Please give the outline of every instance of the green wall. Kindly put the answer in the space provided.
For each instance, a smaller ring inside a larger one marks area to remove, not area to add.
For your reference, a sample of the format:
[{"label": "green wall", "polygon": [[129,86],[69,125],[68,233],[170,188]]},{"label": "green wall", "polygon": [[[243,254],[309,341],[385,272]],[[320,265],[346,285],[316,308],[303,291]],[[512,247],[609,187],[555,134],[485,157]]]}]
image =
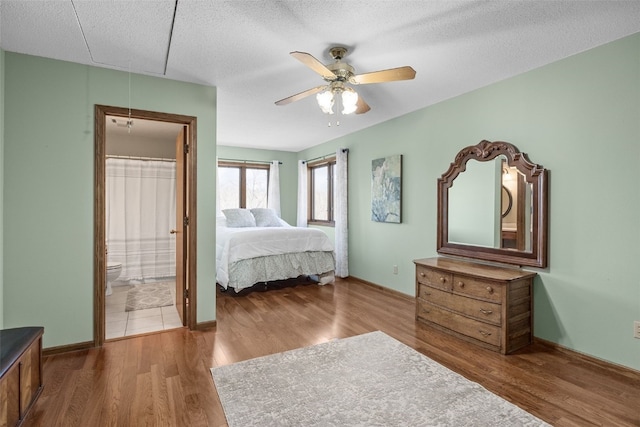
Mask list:
[{"label": "green wall", "polygon": [[282,162],[279,169],[281,198],[281,217],[286,221],[292,225],[296,225],[296,215],[297,209],[296,205],[297,183],[297,157],[296,153],[281,151],[263,150],[224,146],[217,146],[217,156],[221,159],[250,160],[259,161],[269,161],[278,160]]},{"label": "green wall", "polygon": [[[128,107],[128,73],[7,52],[5,56],[4,207],[4,327],[39,325],[45,326],[44,347],[50,347],[93,340],[93,294],[94,104]],[[198,120],[197,215],[197,269],[198,291],[197,322],[215,320],[215,224],[206,218],[215,218],[215,173],[216,143],[216,88],[133,74],[131,80],[131,108],[196,116]]]},{"label": "green wall", "polygon": [[[535,335],[583,353],[640,370],[640,340],[632,338],[633,320],[640,320],[640,283],[636,269],[640,254],[640,192],[638,188],[638,165],[640,161],[640,33],[603,46],[310,149],[299,153],[299,158],[309,158],[333,151],[338,147],[349,147],[349,274],[414,296],[414,270],[412,259],[436,256],[436,182],[460,149],[485,139],[510,141],[532,159],[550,170],[550,215],[549,268],[538,271],[535,283]],[[370,171],[372,159],[403,153],[403,223],[397,225],[371,222],[370,217]],[[393,264],[399,265],[399,275],[393,275]]]},{"label": "green wall", "polygon": [[[640,340],[632,338],[632,320],[640,320],[640,284],[633,265],[640,257],[638,169],[640,151],[640,33],[615,42],[298,153],[289,153],[219,147],[219,157],[284,161],[281,169],[283,218],[295,223],[296,174],[295,161],[324,155],[342,147],[349,148],[349,206],[350,274],[410,295],[414,293],[413,259],[436,255],[436,182],[460,149],[484,139],[509,141],[550,171],[550,267],[539,272],[535,285],[535,335],[587,354],[640,370]],[[45,324],[45,347],[86,341],[92,339],[93,103],[127,106],[127,73],[7,53],[0,68],[4,75],[4,160],[3,239],[4,327]],[[132,107],[198,116],[198,322],[215,319],[214,221],[205,221],[215,216],[215,88],[135,75],[132,80]],[[370,160],[394,154],[403,154],[403,224],[383,224],[370,221]],[[400,272],[394,276],[392,266],[397,264]]]},{"label": "green wall", "polygon": [[4,189],[4,61],[5,55],[4,50],[0,49],[0,329],[4,328],[4,303],[3,258],[3,219],[4,205],[3,201]]}]

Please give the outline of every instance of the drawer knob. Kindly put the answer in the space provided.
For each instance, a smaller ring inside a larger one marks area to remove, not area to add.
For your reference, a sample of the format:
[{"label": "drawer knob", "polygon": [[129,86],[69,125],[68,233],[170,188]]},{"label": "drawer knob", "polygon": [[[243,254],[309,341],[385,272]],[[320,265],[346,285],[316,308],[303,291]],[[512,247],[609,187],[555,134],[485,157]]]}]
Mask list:
[{"label": "drawer knob", "polygon": [[430,314],[430,310],[423,308],[423,312],[428,314],[429,312]]},{"label": "drawer knob", "polygon": [[479,333],[483,335],[485,337],[490,336],[491,334],[490,332],[486,332],[481,330],[479,330]]},{"label": "drawer knob", "polygon": [[425,296],[430,296],[431,294],[431,293],[427,291],[423,291],[422,294]]},{"label": "drawer knob", "polygon": [[489,294],[492,294],[493,292],[493,288],[491,286],[487,286],[486,290],[487,290]]},{"label": "drawer knob", "polygon": [[445,283],[446,279],[444,277],[440,277],[440,281],[441,283]]},{"label": "drawer knob", "polygon": [[464,288],[465,285],[464,282],[460,281],[459,280],[458,285],[460,288]]},{"label": "drawer knob", "polygon": [[425,273],[424,272],[420,272],[420,276],[423,277],[425,277]]},{"label": "drawer knob", "polygon": [[493,313],[493,311],[491,310],[486,310],[481,308],[480,311],[482,313],[486,315],[489,315]]}]

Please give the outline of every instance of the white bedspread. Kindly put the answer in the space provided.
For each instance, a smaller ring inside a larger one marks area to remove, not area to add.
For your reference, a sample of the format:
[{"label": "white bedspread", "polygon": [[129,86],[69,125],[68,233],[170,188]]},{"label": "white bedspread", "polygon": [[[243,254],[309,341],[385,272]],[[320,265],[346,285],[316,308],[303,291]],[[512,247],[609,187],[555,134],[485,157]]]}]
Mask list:
[{"label": "white bedspread", "polygon": [[234,228],[219,226],[216,229],[216,244],[217,282],[226,288],[229,282],[229,266],[240,260],[290,253],[318,251],[334,251],[334,246],[325,233],[317,229],[286,226],[282,227],[256,227]]}]

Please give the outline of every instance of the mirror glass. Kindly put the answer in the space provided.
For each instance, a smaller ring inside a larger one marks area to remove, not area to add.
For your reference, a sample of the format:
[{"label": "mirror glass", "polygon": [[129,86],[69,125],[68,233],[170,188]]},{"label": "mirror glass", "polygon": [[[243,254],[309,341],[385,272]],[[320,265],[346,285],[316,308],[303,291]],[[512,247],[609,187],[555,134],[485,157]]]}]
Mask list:
[{"label": "mirror glass", "polygon": [[476,146],[467,147],[459,153],[449,169],[439,180],[438,252],[521,265],[546,266],[546,170],[532,163],[510,143],[483,141]]},{"label": "mirror glass", "polygon": [[466,171],[458,176],[449,190],[449,204],[448,233],[450,242],[480,246],[486,246],[493,247],[500,244],[497,238],[497,231],[500,225],[501,211],[496,202],[501,196],[499,181],[500,176],[493,163],[470,162]]},{"label": "mirror glass", "polygon": [[475,246],[499,248],[531,252],[531,237],[532,211],[531,206],[532,184],[525,182],[525,176],[515,167],[509,167],[505,156],[499,156],[491,162],[469,162],[465,171],[459,175],[449,190],[448,242]]}]

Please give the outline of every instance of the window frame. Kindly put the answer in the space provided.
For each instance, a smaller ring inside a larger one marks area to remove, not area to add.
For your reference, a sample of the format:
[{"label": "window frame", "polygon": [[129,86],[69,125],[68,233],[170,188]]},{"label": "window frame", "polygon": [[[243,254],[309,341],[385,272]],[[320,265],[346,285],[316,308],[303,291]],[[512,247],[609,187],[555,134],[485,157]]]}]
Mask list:
[{"label": "window frame", "polygon": [[239,196],[240,202],[239,207],[246,210],[246,175],[247,169],[259,169],[267,171],[267,205],[268,203],[268,192],[270,176],[270,163],[264,163],[242,162],[226,161],[220,160],[217,165],[220,168],[224,167],[229,168],[240,168],[240,183],[239,181],[240,192]]},{"label": "window frame", "polygon": [[[312,162],[307,163],[307,182],[308,196],[307,223],[311,225],[317,225],[322,226],[335,227],[335,202],[334,198],[335,190],[335,184],[334,180],[336,164],[336,156]],[[314,197],[314,170],[328,165],[327,192],[327,198],[328,220],[325,220],[314,218],[314,206],[315,202]]]}]

